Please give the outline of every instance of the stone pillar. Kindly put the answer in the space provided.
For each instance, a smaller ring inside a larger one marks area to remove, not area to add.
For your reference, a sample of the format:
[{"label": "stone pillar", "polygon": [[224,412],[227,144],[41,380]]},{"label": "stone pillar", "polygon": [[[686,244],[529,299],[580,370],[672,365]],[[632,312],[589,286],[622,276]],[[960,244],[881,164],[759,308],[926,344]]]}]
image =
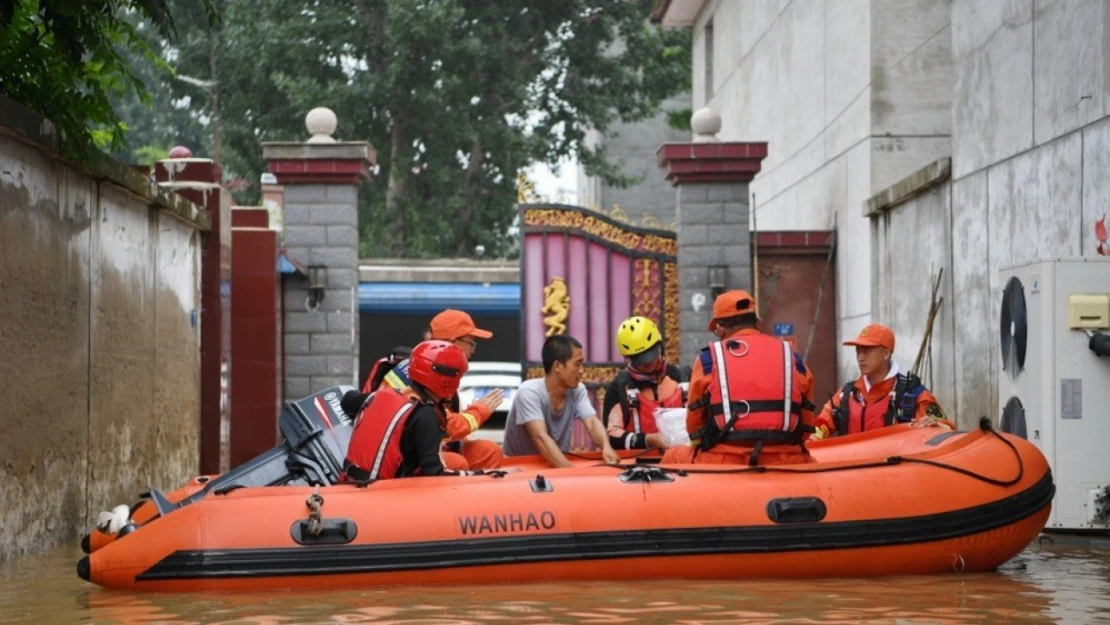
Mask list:
[{"label": "stone pillar", "polygon": [[322,267],[327,280],[322,299],[314,307],[309,305],[309,280],[296,277],[286,280],[284,301],[285,369],[285,398],[292,399],[303,397],[316,390],[340,384],[358,386],[358,245],[357,210],[359,184],[370,177],[370,169],[376,162],[376,153],[368,142],[339,142],[332,138],[337,122],[334,112],[325,108],[315,108],[306,115],[306,126],[312,137],[303,143],[263,143],[263,155],[283,192],[283,244],[288,254],[310,268]]},{"label": "stone pillar", "polygon": [[751,262],[749,220],[749,183],[760,170],[761,162],[767,153],[767,143],[721,142],[715,137],[721,126],[720,114],[710,109],[701,109],[694,114],[691,121],[695,136],[693,142],[663,144],[657,152],[659,165],[666,170],[666,177],[677,189],[678,254],[681,348],[684,360],[690,358],[712,338],[707,329],[715,293],[710,282],[711,267],[723,283],[719,290],[744,289],[751,290],[753,284]]},{"label": "stone pillar", "polygon": [[175,147],[170,153],[171,158],[157,162],[155,169],[155,179],[161,187],[174,191],[208,212],[211,218],[211,231],[204,240],[201,257],[201,311],[199,317],[201,332],[201,389],[200,474],[220,474],[229,470],[231,331],[231,194],[221,186],[222,170],[219,164],[210,159],[194,158],[187,148]]},{"label": "stone pillar", "polygon": [[281,353],[283,338],[281,334],[281,277],[278,271],[279,242],[277,232],[270,228],[266,208],[237,208],[232,211],[233,262],[232,269],[232,354],[235,365],[231,372],[234,412],[231,417],[230,432],[230,465],[236,467],[274,447],[280,439],[278,417],[282,405],[284,380]]}]

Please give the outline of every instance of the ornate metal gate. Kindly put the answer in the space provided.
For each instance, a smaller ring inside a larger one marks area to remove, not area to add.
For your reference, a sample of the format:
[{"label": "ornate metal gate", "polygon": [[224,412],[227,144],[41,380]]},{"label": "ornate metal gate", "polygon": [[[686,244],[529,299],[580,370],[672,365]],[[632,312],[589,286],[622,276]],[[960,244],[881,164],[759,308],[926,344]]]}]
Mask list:
[{"label": "ornate metal gate", "polygon": [[665,354],[670,362],[679,363],[677,240],[674,232],[628,225],[602,213],[579,207],[555,204],[519,204],[523,241],[521,253],[522,359],[526,378],[543,377],[541,351],[546,336],[568,333],[584,345],[586,368],[583,379],[599,407],[606,384],[615,376],[623,361],[614,342],[618,324],[631,315],[640,315],[656,321],[665,336]]}]

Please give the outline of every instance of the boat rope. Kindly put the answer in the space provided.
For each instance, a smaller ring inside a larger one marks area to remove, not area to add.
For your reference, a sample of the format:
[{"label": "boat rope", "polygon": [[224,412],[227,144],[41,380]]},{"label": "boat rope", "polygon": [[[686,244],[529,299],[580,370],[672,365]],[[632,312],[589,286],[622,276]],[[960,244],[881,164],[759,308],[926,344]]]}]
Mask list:
[{"label": "boat rope", "polygon": [[[988,417],[982,417],[979,424],[979,429],[994,436],[1004,443],[1014,454],[1018,463],[1017,476],[1009,480],[1000,480],[960,467],[932,460],[899,456],[892,456],[881,461],[839,466],[810,468],[805,465],[791,465],[798,468],[787,468],[779,466],[766,466],[744,467],[732,469],[703,469],[685,468],[681,469],[663,466],[655,467],[666,473],[673,473],[681,477],[694,474],[789,473],[793,474],[826,473],[887,467],[902,464],[921,464],[958,473],[979,481],[1002,487],[1012,486],[1020,482],[1024,475],[1024,462],[1014,444],[999,434],[992,426]],[[628,470],[640,465],[618,464],[614,465],[603,465]]]},{"label": "boat rope", "polygon": [[309,510],[307,529],[305,529],[306,533],[312,536],[318,536],[322,534],[324,528],[321,513],[321,509],[324,504],[324,498],[317,492],[315,492],[307,498],[305,503]]},{"label": "boat rope", "polygon": [[997,438],[1010,448],[1017,460],[1018,470],[1016,477],[1010,480],[999,480],[991,478],[962,467],[958,467],[935,461],[924,459],[894,457],[903,462],[922,464],[956,472],[989,484],[1004,487],[1008,487],[1019,483],[1024,475],[1024,463],[1022,457],[1013,444],[994,429],[989,418],[982,417],[979,424],[980,430],[987,432]]}]

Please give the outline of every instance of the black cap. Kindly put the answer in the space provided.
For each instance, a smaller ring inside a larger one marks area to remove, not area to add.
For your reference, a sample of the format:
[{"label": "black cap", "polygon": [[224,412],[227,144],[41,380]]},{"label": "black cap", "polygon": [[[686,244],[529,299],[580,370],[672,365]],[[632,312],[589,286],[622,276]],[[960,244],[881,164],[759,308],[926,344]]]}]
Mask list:
[{"label": "black cap", "polygon": [[346,393],[341,400],[340,405],[344,412],[352,418],[357,416],[362,409],[369,395],[361,393],[355,390],[351,390]]}]

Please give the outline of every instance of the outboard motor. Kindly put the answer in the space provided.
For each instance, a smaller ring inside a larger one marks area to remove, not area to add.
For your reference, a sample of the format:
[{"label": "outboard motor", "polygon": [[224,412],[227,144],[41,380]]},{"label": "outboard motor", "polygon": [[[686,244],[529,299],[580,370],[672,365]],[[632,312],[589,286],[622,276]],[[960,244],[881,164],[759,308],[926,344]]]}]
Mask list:
[{"label": "outboard motor", "polygon": [[182,501],[179,505],[187,505],[212,493],[221,494],[244,487],[279,486],[324,486],[338,483],[352,432],[355,415],[349,414],[350,405],[343,405],[344,396],[356,390],[352,387],[340,386],[329,388],[294,402],[286,402],[279,417],[279,427],[284,440],[281,444],[207,483],[203,489]]},{"label": "outboard motor", "polygon": [[[289,485],[294,486],[326,486],[338,483],[354,427],[354,421],[364,404],[365,397],[352,387],[339,386],[329,388],[294,402],[286,402],[279,417],[279,428],[284,439],[281,444],[222,475],[207,482],[203,489],[177,503],[172,503],[157,489],[140,494],[140,499],[148,499],[158,513],[143,524],[211,495],[222,495],[239,488]],[[101,531],[114,531],[120,538],[139,528],[129,518],[140,503],[133,507],[119,506],[111,512],[102,512],[98,521]],[[89,534],[82,539],[82,548],[87,554],[92,551]]]},{"label": "outboard motor", "polygon": [[344,408],[343,399],[346,394],[356,390],[350,387],[334,387],[295,403],[288,402],[280,417],[279,427],[292,452],[286,462],[287,469],[311,485],[332,485],[337,484],[342,473],[344,461],[353,431],[354,417]]}]

